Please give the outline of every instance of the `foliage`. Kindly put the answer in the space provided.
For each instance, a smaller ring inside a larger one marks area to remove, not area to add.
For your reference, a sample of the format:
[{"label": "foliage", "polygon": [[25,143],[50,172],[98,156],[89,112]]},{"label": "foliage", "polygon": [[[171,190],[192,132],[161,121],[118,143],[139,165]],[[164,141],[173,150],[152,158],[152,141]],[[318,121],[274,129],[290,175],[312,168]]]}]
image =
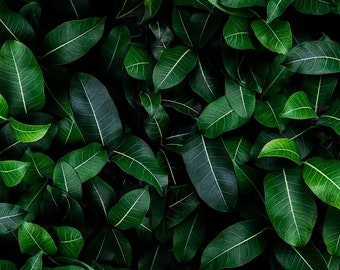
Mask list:
[{"label": "foliage", "polygon": [[340,38],[338,30],[332,30],[340,20],[340,2],[333,0],[128,0],[121,1],[87,0],[10,0],[0,0],[0,217],[1,269],[221,269],[238,267],[244,269],[340,269],[340,107],[338,77],[340,70]]}]

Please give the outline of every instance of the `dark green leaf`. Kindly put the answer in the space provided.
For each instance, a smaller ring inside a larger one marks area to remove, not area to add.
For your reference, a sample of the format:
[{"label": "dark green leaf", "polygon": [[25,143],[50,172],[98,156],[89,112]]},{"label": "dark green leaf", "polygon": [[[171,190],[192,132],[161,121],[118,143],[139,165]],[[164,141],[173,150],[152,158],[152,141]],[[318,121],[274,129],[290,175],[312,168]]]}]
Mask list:
[{"label": "dark green leaf", "polygon": [[4,97],[0,94],[0,124],[8,120],[8,118],[7,120],[9,108],[7,102]]},{"label": "dark green leaf", "polygon": [[171,30],[167,25],[157,22],[155,23],[150,23],[150,29],[155,37],[156,39],[152,44],[152,53],[155,59],[159,59],[160,55],[162,54],[164,50],[170,46],[174,40],[174,35]]},{"label": "dark green leaf", "polygon": [[117,230],[112,229],[113,239],[114,239],[113,243],[114,257],[115,261],[120,265],[123,265],[130,266],[130,265],[132,261],[132,247],[129,241],[124,235],[124,234]]},{"label": "dark green leaf", "polygon": [[24,209],[17,205],[1,202],[0,205],[0,220],[1,218],[0,234],[6,234],[18,228],[24,221],[26,214],[27,216],[27,211],[24,210]]},{"label": "dark green leaf", "polygon": [[251,149],[252,145],[250,141],[246,137],[242,135],[243,136],[235,136],[228,138],[224,138],[223,141],[226,150],[229,156],[232,161],[241,164],[243,164],[247,162],[251,159],[250,154]]},{"label": "dark green leaf", "polygon": [[0,265],[1,269],[6,270],[15,270],[19,269],[17,265],[14,263],[8,260],[0,260]]},{"label": "dark green leaf", "polygon": [[124,61],[124,65],[127,72],[130,76],[136,79],[142,80],[146,80],[150,77],[152,70],[152,58],[148,51],[140,44],[131,44],[129,50],[125,56]]},{"label": "dark green leaf", "polygon": [[188,46],[193,47],[194,45],[192,41],[192,33],[190,27],[191,27],[190,23],[191,15],[187,9],[183,8],[179,8],[175,7],[173,10],[172,15],[172,22],[174,31],[177,36],[182,40],[184,44]]},{"label": "dark green leaf", "polygon": [[322,15],[326,14],[330,12],[334,9],[334,5],[333,1],[329,0],[322,1],[314,0],[294,0],[293,3],[293,8],[298,11],[302,13],[309,14],[318,15]]},{"label": "dark green leaf", "polygon": [[167,97],[163,96],[161,101],[165,108],[166,107],[170,107],[182,113],[190,116],[195,119],[196,118],[197,118],[201,111],[201,105],[197,99],[188,95],[182,94],[184,95],[179,95],[175,97],[171,95],[171,96]]},{"label": "dark green leaf", "polygon": [[[220,0],[217,2],[226,7],[233,8],[249,7],[254,6],[264,6],[267,4],[267,0]],[[211,2],[213,1],[208,0]]]},{"label": "dark green leaf", "polygon": [[25,124],[14,119],[14,118],[10,117],[10,123],[12,132],[15,138],[19,141],[28,143],[35,142],[43,138],[48,131],[49,127],[50,128],[51,124],[41,125],[35,125]]},{"label": "dark green leaf", "polygon": [[319,125],[331,127],[337,134],[340,134],[340,111],[339,102],[335,102],[328,108],[326,112],[322,114],[316,123]]},{"label": "dark green leaf", "polygon": [[145,8],[144,15],[140,23],[142,24],[144,23],[155,16],[160,8],[162,1],[163,0],[144,0],[144,6]]},{"label": "dark green leaf", "polygon": [[273,21],[275,19],[281,16],[291,3],[295,1],[293,0],[278,0],[280,1],[274,0],[269,0],[267,6],[267,23],[269,23]]},{"label": "dark green leaf", "polygon": [[38,269],[42,269],[43,263],[43,259],[42,261],[43,255],[43,251],[40,251],[35,255],[29,258],[25,263],[20,269],[21,270],[27,270]]},{"label": "dark green leaf", "polygon": [[323,226],[323,230],[322,233],[324,242],[327,248],[328,253],[335,256],[339,256],[340,252],[340,247],[339,243],[340,239],[340,228],[339,224],[340,218],[340,213],[339,209],[329,206],[328,206]]},{"label": "dark green leaf", "polygon": [[63,256],[71,257],[73,258],[77,258],[84,245],[84,241],[83,236],[82,236],[80,231],[75,228],[67,226],[65,226],[55,227],[57,226],[53,227],[53,232],[55,236],[55,243],[58,249],[58,255]]}]

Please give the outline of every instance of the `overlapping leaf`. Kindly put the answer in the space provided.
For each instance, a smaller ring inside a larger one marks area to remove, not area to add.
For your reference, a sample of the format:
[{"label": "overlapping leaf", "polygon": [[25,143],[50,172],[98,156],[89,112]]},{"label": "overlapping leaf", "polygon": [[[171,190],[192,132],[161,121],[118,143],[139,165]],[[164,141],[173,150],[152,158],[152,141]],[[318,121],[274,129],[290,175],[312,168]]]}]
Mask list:
[{"label": "overlapping leaf", "polygon": [[149,78],[151,74],[152,70],[152,58],[148,51],[147,51],[145,47],[144,49],[142,44],[131,44],[129,50],[125,56],[124,61],[124,65],[127,72],[131,77],[142,80],[145,80]]},{"label": "overlapping leaf", "polygon": [[281,16],[287,8],[293,1],[294,0],[278,0],[280,1],[274,0],[269,0],[267,6],[267,23],[269,23],[275,19]]},{"label": "overlapping leaf", "polygon": [[325,220],[323,226],[323,239],[325,244],[327,248],[328,253],[334,256],[339,256],[340,252],[340,228],[339,224],[340,216],[340,210],[331,206],[328,206],[326,213]]},{"label": "overlapping leaf", "polygon": [[324,1],[312,0],[294,0],[293,5],[294,9],[302,13],[309,14],[318,15],[322,15],[326,14],[330,12],[334,9],[334,2],[333,2],[329,0]]},{"label": "overlapping leaf", "polygon": [[15,186],[21,182],[24,176],[27,169],[31,164],[28,162],[13,160],[7,160],[3,161],[0,161],[0,175],[6,186],[11,187]]},{"label": "overlapping leaf", "polygon": [[58,249],[58,253],[59,255],[73,258],[77,258],[84,245],[84,239],[80,231],[73,227],[67,226],[56,226],[52,228],[55,236],[54,240],[56,245]]},{"label": "overlapping leaf", "polygon": [[339,108],[340,103],[338,102],[336,102],[332,104],[331,105],[326,112],[321,115],[317,122],[318,125],[327,126],[331,128],[338,134],[340,134],[340,106]]},{"label": "overlapping leaf", "polygon": [[14,230],[18,228],[24,221],[25,217],[26,216],[28,212],[22,208],[20,206],[3,202],[1,203],[0,204],[0,214],[1,222],[0,231],[0,235],[9,233],[9,232]]}]

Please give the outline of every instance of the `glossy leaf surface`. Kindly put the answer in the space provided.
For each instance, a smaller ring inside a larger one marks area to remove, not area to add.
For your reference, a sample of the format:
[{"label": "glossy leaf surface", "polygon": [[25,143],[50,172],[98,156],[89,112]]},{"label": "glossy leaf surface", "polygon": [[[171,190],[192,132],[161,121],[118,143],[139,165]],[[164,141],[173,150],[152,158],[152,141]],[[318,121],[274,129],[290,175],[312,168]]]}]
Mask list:
[{"label": "glossy leaf surface", "polygon": [[11,187],[15,186],[21,182],[24,176],[27,169],[31,164],[28,162],[12,160],[6,160],[4,161],[0,161],[0,174],[3,181],[6,186]]},{"label": "glossy leaf surface", "polygon": [[26,214],[27,216],[27,211],[26,211],[22,208],[19,206],[12,204],[2,202],[1,204],[0,202],[0,214],[1,220],[0,235],[9,233],[9,232],[14,230],[18,228],[24,221]]},{"label": "glossy leaf surface", "polygon": [[15,138],[19,141],[28,143],[37,141],[44,137],[51,125],[52,124],[42,125],[31,125],[20,122],[11,117],[10,119],[11,129]]}]

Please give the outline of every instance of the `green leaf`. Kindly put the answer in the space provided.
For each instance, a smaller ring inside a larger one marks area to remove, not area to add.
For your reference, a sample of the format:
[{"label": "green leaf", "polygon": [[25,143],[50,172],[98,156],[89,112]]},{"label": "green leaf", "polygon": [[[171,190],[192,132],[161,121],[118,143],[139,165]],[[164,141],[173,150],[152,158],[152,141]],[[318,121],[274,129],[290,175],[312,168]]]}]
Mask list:
[{"label": "green leaf", "polygon": [[[195,135],[189,140],[185,144],[183,152],[183,158],[186,168],[188,174],[192,183],[201,199],[212,208],[218,211],[225,212],[230,212],[234,207],[237,200],[238,189],[237,188],[237,180],[232,170],[228,164],[228,159],[221,140],[211,140],[207,139],[202,135]],[[200,163],[200,167],[196,165]]]},{"label": "green leaf", "polygon": [[123,68],[124,57],[128,51],[131,41],[130,32],[126,25],[117,25],[110,31],[102,46],[100,50],[100,57],[99,55],[100,67],[105,77],[111,75],[116,78],[120,76],[122,72]]},{"label": "green leaf", "polygon": [[129,174],[151,185],[156,188],[160,195],[164,195],[168,182],[168,176],[159,166],[152,150],[143,140],[137,137],[133,136],[127,136],[122,142],[119,146],[112,151],[111,159],[123,170]]},{"label": "green leaf", "polygon": [[170,107],[174,109],[183,114],[188,115],[195,119],[198,117],[201,111],[201,105],[198,100],[190,95],[182,94],[184,95],[179,95],[175,96],[171,95],[167,96],[162,96],[161,102],[164,107]]},{"label": "green leaf", "polygon": [[224,146],[229,156],[232,161],[241,164],[243,164],[247,162],[251,159],[250,154],[251,149],[252,145],[249,139],[242,135],[243,136],[234,136],[226,138],[223,139]]},{"label": "green leaf", "polygon": [[303,178],[306,183],[316,196],[324,202],[339,209],[340,209],[340,203],[339,199],[340,193],[340,172],[336,169],[340,164],[339,160],[328,160],[323,158],[317,157],[313,157],[304,162],[303,169]]},{"label": "green leaf", "polygon": [[5,234],[7,234],[12,231],[16,229],[23,223],[25,218],[27,214],[27,211],[18,205],[2,202],[0,204],[0,216],[1,222],[0,231],[0,235]]},{"label": "green leaf", "polygon": [[131,44],[129,50],[125,56],[124,61],[124,65],[127,72],[130,76],[136,79],[142,80],[146,80],[150,77],[152,70],[152,58],[148,51],[147,50],[143,45],[138,43],[139,44]]},{"label": "green leaf", "polygon": [[281,16],[291,3],[295,1],[293,0],[278,0],[280,1],[274,0],[269,0],[267,6],[267,17],[266,22],[269,23],[271,22],[275,19]]},{"label": "green leaf", "polygon": [[322,233],[324,242],[326,246],[327,250],[329,254],[335,256],[339,256],[340,252],[340,247],[339,243],[340,239],[340,228],[339,224],[340,218],[340,213],[339,209],[329,206],[328,207],[326,213],[325,220],[324,220]]},{"label": "green leaf", "polygon": [[197,58],[194,52],[190,49],[186,47],[182,46],[177,46],[169,49],[165,49],[156,64],[153,71],[153,81],[156,91],[173,87],[183,81],[189,72],[193,70],[197,62]]},{"label": "green leaf", "polygon": [[292,34],[289,22],[277,19],[269,23],[264,20],[256,20],[252,21],[251,26],[255,34],[255,35],[264,47],[273,52],[286,55],[290,50],[292,46]]},{"label": "green leaf", "polygon": [[156,39],[152,44],[152,53],[154,57],[154,58],[158,60],[160,56],[167,47],[168,49],[174,40],[174,35],[168,25],[163,24],[158,22],[154,23],[150,23],[149,26],[151,31],[155,37]]},{"label": "green leaf", "polygon": [[0,175],[2,178],[4,182],[7,187],[13,187],[19,184],[22,180],[28,167],[32,164],[28,163],[30,162],[26,162],[14,160],[7,160],[3,161],[0,161]]},{"label": "green leaf", "polygon": [[333,129],[337,134],[340,134],[340,113],[339,102],[335,102],[329,107],[325,113],[323,113],[317,121],[316,124],[329,127]]},{"label": "green leaf", "polygon": [[162,0],[144,0],[144,5],[145,9],[144,14],[142,20],[138,23],[142,24],[144,23],[155,16],[160,8],[161,6]]},{"label": "green leaf", "polygon": [[127,193],[121,197],[117,204],[112,207],[109,212],[108,216],[108,220],[111,225],[121,230],[126,230],[135,227],[141,223],[145,215],[149,208],[150,204],[150,195],[147,187],[142,189],[136,189]]},{"label": "green leaf", "polygon": [[255,221],[241,221],[230,226],[218,234],[207,246],[204,250],[201,259],[201,264],[200,269],[220,269],[236,267],[244,265],[261,254],[265,250],[266,240],[265,234],[266,228],[259,227],[259,224]]},{"label": "green leaf", "polygon": [[294,0],[293,3],[293,8],[299,12],[306,14],[321,15],[323,15],[333,11],[334,7],[334,2],[330,0],[321,1],[315,0]]},{"label": "green leaf", "polygon": [[7,40],[2,46],[0,50],[0,70],[1,68],[0,82],[2,86],[0,91],[8,103],[9,107],[9,113],[12,115],[17,115],[22,113],[26,113],[39,110],[43,108],[45,104],[44,85],[43,75],[39,65],[32,52],[26,45],[18,41],[12,40]]},{"label": "green leaf", "polygon": [[123,265],[130,266],[132,261],[132,247],[129,241],[124,235],[123,233],[117,230],[113,229],[111,231],[114,237],[112,238],[114,239],[113,244],[114,258],[116,262],[120,265]]},{"label": "green leaf", "polygon": [[94,142],[89,144],[82,148],[77,149],[67,153],[61,159],[65,161],[76,171],[82,182],[86,181],[97,175],[102,169],[105,165],[108,159],[107,151],[98,143]]},{"label": "green leaf", "polygon": [[70,100],[76,121],[85,139],[89,142],[94,141],[98,141],[104,146],[109,147],[114,143],[116,139],[120,138],[122,134],[122,126],[117,109],[106,87],[97,79],[91,75],[86,73],[78,73],[71,79],[70,92]]},{"label": "green leaf", "polygon": [[[219,0],[218,3],[226,7],[233,8],[251,7],[254,6],[266,6],[267,2],[267,0]],[[209,0],[209,2],[213,2],[214,1]]]},{"label": "green leaf", "polygon": [[68,118],[64,118],[58,122],[58,130],[56,135],[56,139],[60,142],[61,142],[65,145],[70,144],[81,143],[85,143],[85,139],[82,134],[75,120],[73,119]]},{"label": "green leaf", "polygon": [[280,115],[281,117],[285,118],[301,120],[314,118],[318,118],[317,114],[313,110],[311,107],[308,97],[306,93],[302,91],[298,91],[298,92],[293,93],[288,99]]},{"label": "green leaf", "polygon": [[242,126],[246,121],[240,117],[234,110],[230,105],[226,97],[223,96],[212,102],[205,108],[201,114],[198,119],[198,126],[199,128],[207,138],[215,138],[222,134],[222,133],[236,129]]},{"label": "green leaf", "polygon": [[302,163],[300,153],[298,148],[296,144],[293,140],[286,138],[277,138],[279,139],[274,139],[265,144],[262,149],[258,156],[258,158],[265,157],[277,157],[286,158],[294,162],[299,165]]},{"label": "green leaf", "polygon": [[18,121],[11,117],[10,118],[10,123],[12,132],[14,136],[18,141],[28,143],[36,142],[44,137],[48,131],[51,125],[52,124],[40,125],[32,125],[23,123]]},{"label": "green leaf", "polygon": [[254,38],[254,34],[248,19],[236,16],[231,15],[228,20],[224,27],[223,31],[223,35],[225,40],[227,44],[233,48],[240,50],[256,49],[255,39]]},{"label": "green leaf", "polygon": [[38,269],[42,269],[43,263],[43,259],[42,261],[43,256],[43,252],[41,251],[35,255],[29,258],[25,263],[20,269],[21,270],[27,270]]},{"label": "green leaf", "polygon": [[58,249],[58,255],[63,256],[74,258],[77,258],[82,249],[84,245],[84,241],[83,237],[81,233],[78,229],[68,226],[61,226],[57,227],[55,226],[53,227],[54,239],[55,243]]},{"label": "green leaf", "polygon": [[45,58],[50,64],[61,65],[70,63],[78,59],[87,53],[99,40],[102,36],[104,29],[105,18],[97,18],[93,17],[80,20],[66,21],[47,33],[42,42],[43,54],[42,58]]},{"label": "green leaf", "polygon": [[284,269],[291,270],[301,269],[302,270],[324,270],[328,269],[325,261],[322,255],[318,249],[312,244],[308,244],[304,247],[298,248],[291,246],[277,243],[274,247],[274,253],[276,258],[280,264]]},{"label": "green leaf", "polygon": [[330,40],[319,40],[317,41],[307,41],[300,44],[292,48],[282,63],[285,66],[293,72],[305,74],[319,75],[326,74],[336,73],[340,72],[340,43]]},{"label": "green leaf", "polygon": [[187,9],[174,7],[174,8],[172,12],[172,23],[173,29],[177,37],[179,37],[184,44],[190,47],[194,46],[192,39],[191,25],[190,24],[191,15]]},{"label": "green leaf", "polygon": [[65,161],[61,159],[57,163],[54,169],[53,176],[53,184],[54,186],[64,190],[72,197],[77,200],[80,201],[82,197],[82,182],[78,175],[76,171],[70,164]]},{"label": "green leaf", "polygon": [[196,254],[200,248],[204,240],[205,236],[205,228],[206,218],[201,214],[203,213],[199,212],[187,219],[182,223],[176,227],[174,231],[173,240],[174,255],[178,262],[184,263],[190,261]]},{"label": "green leaf", "polygon": [[305,184],[302,177],[302,170],[296,167],[289,169],[283,169],[279,171],[272,172],[267,174],[264,179],[265,201],[266,210],[273,226],[280,237],[287,243],[296,247],[297,246],[303,247],[308,243],[311,238],[317,217],[317,207],[313,195]]},{"label": "green leaf", "polygon": [[271,128],[276,128],[280,130],[278,131],[283,131],[287,126],[290,119],[282,118],[281,119],[280,115],[287,101],[286,97],[280,94],[271,95],[267,100],[263,101],[258,101],[255,108],[254,115],[255,119],[260,123],[265,126]]},{"label": "green leaf", "polygon": [[6,121],[8,120],[8,118],[7,120],[9,108],[7,102],[4,97],[0,94],[0,124],[1,124]]},{"label": "green leaf", "polygon": [[0,8],[0,38],[1,42],[10,39],[19,41],[24,42],[33,43],[35,40],[35,33],[33,28],[25,18],[21,15],[1,5]]},{"label": "green leaf", "polygon": [[4,259],[0,260],[0,265],[1,269],[6,270],[15,270],[19,269],[17,265],[14,263],[8,260],[2,260]]},{"label": "green leaf", "polygon": [[54,255],[57,251],[57,247],[54,242],[50,234],[44,228],[37,224],[27,222],[23,222],[18,231],[18,239],[20,248],[22,252],[27,254],[34,255],[41,251],[47,255]]}]

